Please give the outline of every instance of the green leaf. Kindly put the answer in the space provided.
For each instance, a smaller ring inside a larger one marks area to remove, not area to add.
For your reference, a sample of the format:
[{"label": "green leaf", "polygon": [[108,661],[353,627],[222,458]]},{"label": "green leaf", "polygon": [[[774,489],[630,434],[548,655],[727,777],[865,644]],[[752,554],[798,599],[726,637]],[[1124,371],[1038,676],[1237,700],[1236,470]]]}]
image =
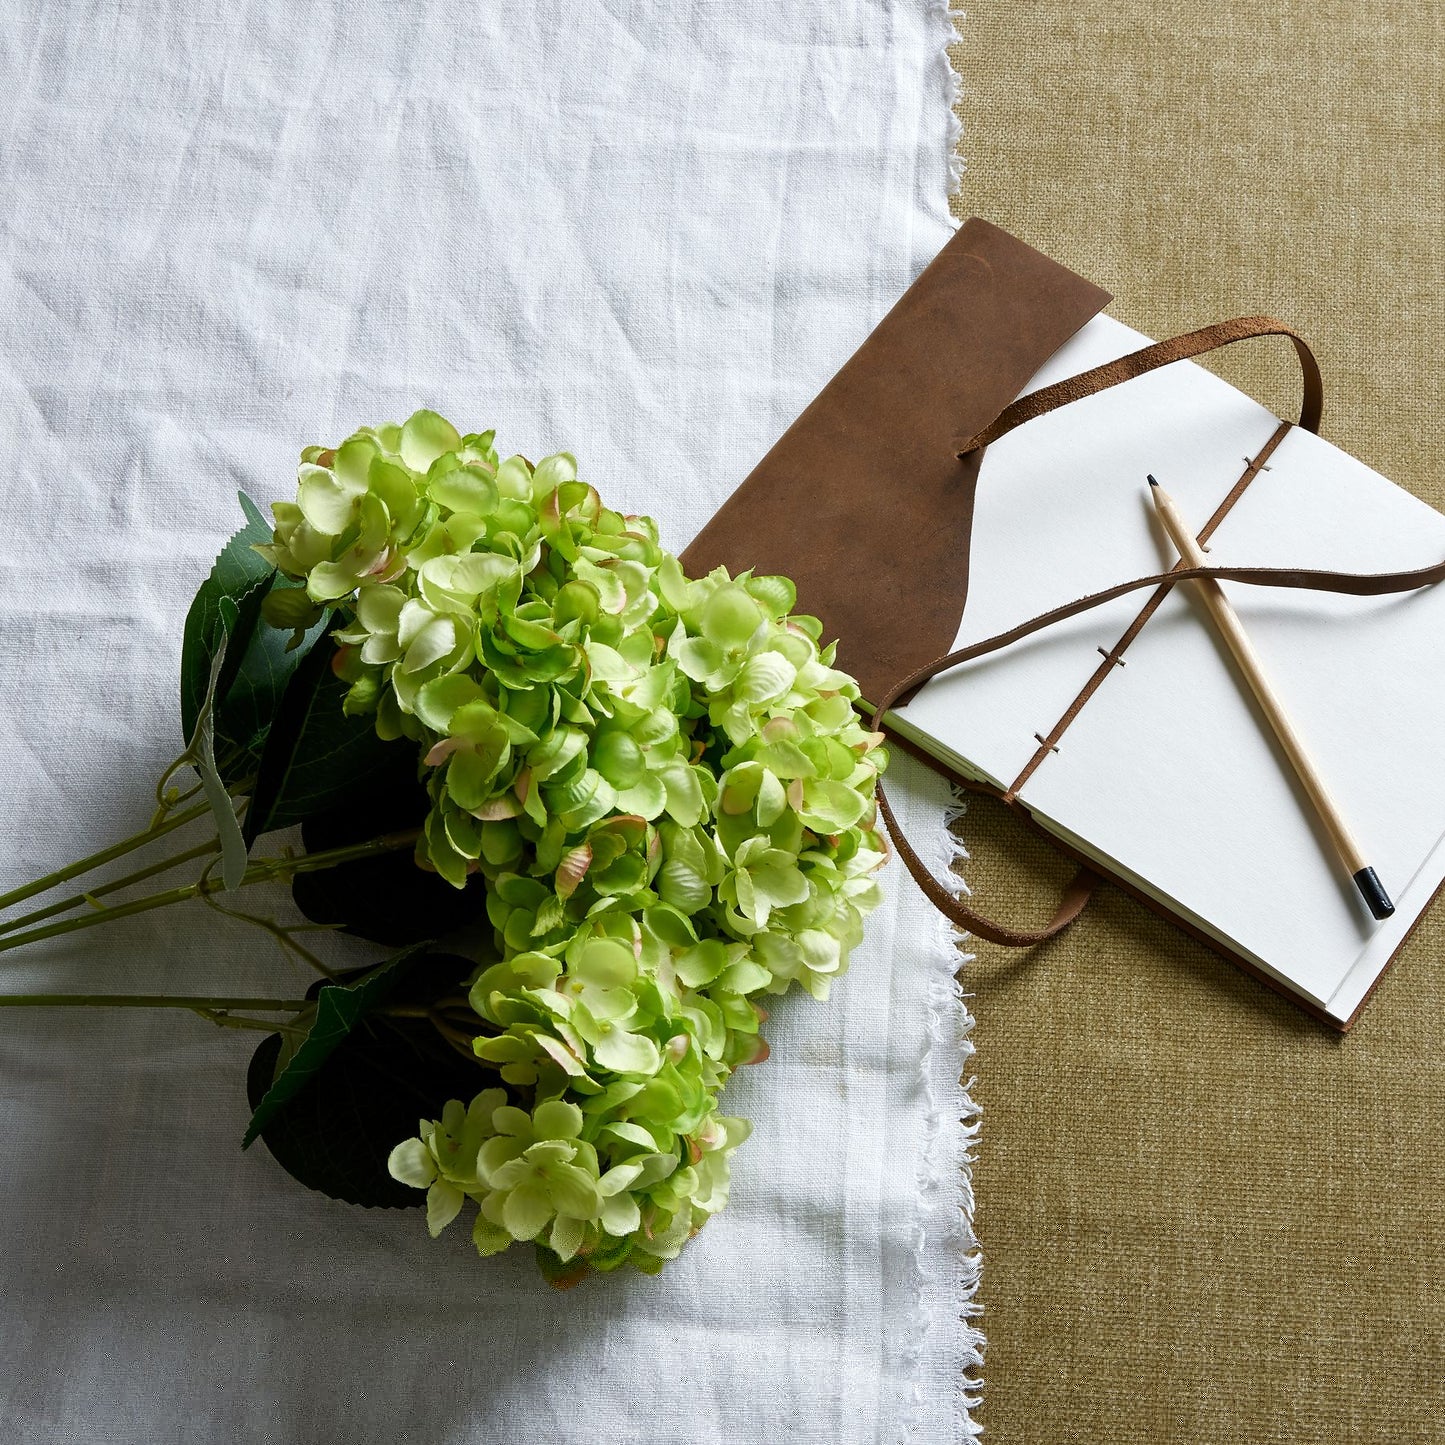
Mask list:
[{"label": "green leaf", "polygon": [[304,1041],[278,1073],[254,1112],[241,1146],[247,1149],[274,1116],[322,1066],[360,1020],[383,1000],[397,982],[407,962],[421,950],[422,945],[413,945],[371,970],[351,985],[326,984],[319,991],[315,1020]]},{"label": "green leaf", "polygon": [[414,754],[414,744],[399,740],[394,744],[379,739],[370,716],[349,716],[342,710],[348,684],[337,678],[330,667],[335,647],[325,644],[312,647],[292,675],[265,739],[244,830],[248,843],[265,832],[295,824],[339,802],[360,786],[396,745]]},{"label": "green leaf", "polygon": [[259,590],[256,619],[217,712],[217,737],[244,753],[243,761],[230,770],[234,775],[229,782],[254,770],[280,707],[285,691],[294,673],[326,631],[329,620],[326,615],[304,632],[298,646],[290,648],[292,630],[272,627],[261,618],[260,609],[266,597],[283,591],[304,594],[301,589],[280,586],[279,580]]},{"label": "green leaf", "polygon": [[[373,855],[330,868],[296,874],[291,890],[298,909],[312,922],[342,926],[348,932],[393,948],[439,937],[480,922],[490,937],[490,925],[486,923],[486,882],[480,873],[471,876],[460,892],[435,873],[419,868],[410,849]],[[310,816],[302,825],[302,842],[309,853],[355,845],[384,834],[419,828],[425,820],[431,803],[424,786],[417,782],[415,746],[404,739],[388,745],[383,761],[336,806]]]},{"label": "green leaf", "polygon": [[[206,692],[212,658],[224,629],[222,613],[223,598],[237,604],[263,580],[274,574],[273,566],[253,550],[254,544],[270,542],[273,532],[250,499],[240,494],[248,519],[246,525],[234,534],[219,554],[207,579],[203,582],[191,604],[183,629],[181,677],[182,734],[190,739]],[[239,650],[233,659],[237,666],[241,660]]]},{"label": "green leaf", "polygon": [[279,585],[274,569],[254,549],[254,544],[271,541],[272,529],[253,501],[242,492],[239,499],[248,523],[229,540],[192,602],[183,629],[180,691],[182,732],[188,741],[193,735],[209,682],[212,662],[222,636],[228,637],[227,660],[215,684],[214,738],[225,761],[218,774],[229,786],[251,772],[290,676],[325,629],[325,618],[308,631],[297,648],[287,651],[290,634],[267,626],[260,615],[266,596]]},{"label": "green leaf", "polygon": [[[386,1163],[393,1147],[416,1132],[418,1118],[440,1118],[447,1100],[471,1098],[489,1076],[449,1048],[426,1021],[372,1016],[362,1019],[259,1134],[274,1159],[297,1181],[332,1198],[367,1207],[408,1208],[423,1205],[426,1196],[390,1177]],[[456,990],[472,967],[470,961],[448,955],[420,955],[389,997],[396,1002],[422,1002]],[[281,1065],[282,1038],[272,1034],[262,1041],[248,1068],[246,1087],[251,1108],[259,1108]]]}]

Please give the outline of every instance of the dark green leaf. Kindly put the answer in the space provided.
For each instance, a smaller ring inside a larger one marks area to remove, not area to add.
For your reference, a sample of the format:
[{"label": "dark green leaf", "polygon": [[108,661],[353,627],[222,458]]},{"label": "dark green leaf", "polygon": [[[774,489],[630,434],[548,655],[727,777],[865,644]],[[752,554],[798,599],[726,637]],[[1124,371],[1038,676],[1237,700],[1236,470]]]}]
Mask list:
[{"label": "dark green leaf", "polygon": [[398,954],[368,972],[351,985],[325,984],[318,993],[315,1019],[307,1035],[280,1072],[256,1108],[242,1144],[247,1149],[268,1122],[322,1066],[360,1020],[388,995],[411,957],[419,950],[414,947]]},{"label": "dark green leaf", "polygon": [[217,686],[214,721],[216,749],[221,762],[220,775],[228,785],[251,772],[290,676],[324,630],[324,619],[309,631],[299,648],[286,652],[290,634],[267,626],[260,617],[264,597],[279,583],[273,568],[252,548],[254,543],[271,541],[272,530],[256,506],[244,493],[239,496],[248,523],[230,539],[195,596],[184,625],[181,672],[181,719],[184,738],[192,738],[220,638],[228,635],[227,658]]},{"label": "dark green leaf", "polygon": [[[424,1193],[391,1179],[385,1163],[394,1145],[416,1133],[419,1118],[439,1118],[448,1099],[470,1100],[481,1088],[495,1085],[496,1077],[449,1049],[427,1021],[373,1016],[362,1018],[331,1052],[323,1069],[310,1075],[286,1105],[263,1126],[260,1137],[279,1164],[298,1181],[333,1198],[369,1207],[413,1207],[424,1203]],[[452,955],[417,955],[391,995],[393,1001],[424,1002],[460,988],[474,965]],[[247,1093],[252,1108],[257,1110],[271,1087],[281,1058],[281,1036],[271,1034],[257,1049],[247,1073]]]},{"label": "dark green leaf", "polygon": [[[208,577],[198,590],[184,623],[181,671],[182,732],[188,741],[192,735],[208,683],[211,661],[221,634],[227,631],[222,620],[226,598],[235,605],[275,571],[253,548],[253,544],[271,541],[272,532],[251,503],[246,525],[234,534],[218,556]],[[241,648],[237,647],[235,661],[239,667]]]},{"label": "dark green leaf", "polygon": [[326,630],[327,615],[306,632],[299,646],[287,651],[292,632],[269,626],[259,614],[266,595],[282,586],[278,580],[260,591],[255,606],[255,617],[246,645],[217,712],[217,738],[243,752],[245,761],[232,770],[236,778],[254,771],[292,676]]},{"label": "dark green leaf", "polygon": [[[342,925],[348,932],[393,947],[444,936],[485,918],[485,883],[478,874],[461,891],[417,865],[410,849],[368,857],[331,868],[296,875],[291,889],[298,908],[312,922]],[[355,787],[336,805],[304,821],[301,834],[306,851],[314,853],[353,845],[381,835],[420,827],[430,806],[426,790],[416,779],[415,745],[404,742],[388,746],[387,753],[370,773],[357,778]]]},{"label": "dark green leaf", "polygon": [[[363,789],[370,774],[403,751],[415,766],[416,744],[409,741],[383,742],[376,734],[372,717],[346,715],[342,705],[349,686],[332,673],[333,644],[324,641],[309,650],[290,679],[265,740],[245,827],[247,843],[266,832],[297,823]],[[375,837],[383,830],[375,829],[364,836]]]}]

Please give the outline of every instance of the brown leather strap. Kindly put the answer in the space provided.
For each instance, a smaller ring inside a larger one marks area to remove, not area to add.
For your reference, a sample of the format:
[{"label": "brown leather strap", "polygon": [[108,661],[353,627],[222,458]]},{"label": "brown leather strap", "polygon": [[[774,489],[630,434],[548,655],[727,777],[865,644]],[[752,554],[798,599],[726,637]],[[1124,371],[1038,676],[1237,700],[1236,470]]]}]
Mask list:
[{"label": "brown leather strap", "polygon": [[[1045,612],[996,635],[950,653],[914,671],[890,689],[873,710],[870,727],[878,731],[889,708],[937,674],[1000,649],[1054,624],[1141,589],[1207,578],[1263,586],[1325,591],[1365,597],[1408,591],[1445,580],[1445,560],[1426,567],[1393,572],[1362,574],[1312,569],[1245,567],[1182,567],[1120,583]],[[1063,929],[1080,913],[1098,879],[1083,867],[1069,885],[1052,921],[1039,930],[1017,930],[993,922],[963,905],[934,878],[903,835],[881,785],[877,791],[879,811],[902,861],[928,898],[952,922],[985,939],[1005,946],[1026,947],[1047,939]]]},{"label": "brown leather strap", "polygon": [[1303,373],[1303,394],[1299,426],[1317,434],[1322,414],[1323,388],[1318,364],[1310,348],[1294,330],[1279,320],[1264,316],[1233,318],[1144,348],[1123,357],[1027,395],[1012,403],[988,427],[959,443],[957,455],[961,459],[1007,434],[1027,421],[1173,362],[1189,359],[1241,340],[1270,335],[1284,335],[1293,342]]},{"label": "brown leather strap", "polygon": [[929,901],[954,924],[993,943],[1008,947],[1030,947],[1055,935],[1075,919],[1086,904],[1099,880],[1091,870],[1081,866],[1066,888],[1051,920],[1038,930],[1016,929],[994,921],[968,907],[933,877],[927,866],[912,848],[899,825],[881,783],[876,790],[878,808],[900,858]]}]

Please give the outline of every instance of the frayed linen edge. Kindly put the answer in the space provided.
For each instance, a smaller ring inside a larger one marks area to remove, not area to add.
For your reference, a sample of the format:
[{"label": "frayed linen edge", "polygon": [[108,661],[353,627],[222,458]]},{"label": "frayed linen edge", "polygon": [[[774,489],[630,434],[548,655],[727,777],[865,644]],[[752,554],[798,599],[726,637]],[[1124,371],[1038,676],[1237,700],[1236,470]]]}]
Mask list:
[{"label": "frayed linen edge", "polygon": [[942,35],[939,57],[943,77],[947,117],[945,147],[947,182],[946,198],[951,198],[960,192],[965,168],[960,149],[963,128],[959,113],[963,97],[962,77],[954,65],[950,49],[960,41],[957,22],[966,18],[965,12],[953,10],[948,0],[928,0],[928,8]]},{"label": "frayed linen edge", "polygon": [[[913,1247],[918,1306],[913,1360],[914,1396],[899,1440],[913,1440],[927,1390],[934,1398],[951,1400],[949,1442],[976,1441],[982,1432],[973,1416],[982,1399],[984,1335],[977,1322],[983,1309],[976,1299],[982,1271],[982,1254],[973,1226],[972,1167],[981,1127],[981,1111],[970,1095],[975,1080],[963,1078],[976,1049],[971,1038],[973,1022],[956,972],[973,957],[958,946],[965,936],[940,913],[925,956],[929,975],[926,1044],[920,1064],[928,1123],[919,1170],[920,1210]],[[955,863],[969,856],[951,828],[966,812],[966,801],[954,788],[941,827],[931,830],[926,860],[934,877],[949,878]],[[924,1378],[924,1360],[934,1357],[928,1380]]]}]

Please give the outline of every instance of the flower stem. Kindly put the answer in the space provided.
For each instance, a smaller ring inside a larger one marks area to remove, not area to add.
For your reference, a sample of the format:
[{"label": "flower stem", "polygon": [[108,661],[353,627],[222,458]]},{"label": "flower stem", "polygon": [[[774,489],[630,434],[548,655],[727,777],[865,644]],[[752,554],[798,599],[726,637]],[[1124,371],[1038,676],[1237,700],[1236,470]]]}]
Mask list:
[{"label": "flower stem", "polygon": [[[203,893],[220,890],[220,883],[205,881],[182,886],[113,906],[99,909],[86,915],[41,926],[0,939],[0,953],[26,944],[92,927],[198,897]],[[364,843],[299,856],[257,860],[247,870],[241,881],[243,886],[328,868],[359,859],[412,846],[419,835],[418,829],[377,837]]]},{"label": "flower stem", "polygon": [[310,1006],[307,1000],[286,1000],[262,998],[197,997],[191,996],[146,995],[31,994],[27,995],[0,995],[0,1007],[110,1007],[177,1008],[195,1011],[227,1011],[235,1009],[248,1009],[263,1012],[298,1012]]},{"label": "flower stem", "polygon": [[210,811],[209,804],[201,803],[131,837],[87,857],[79,860],[0,896],[0,910],[8,907],[87,872],[165,835]]},{"label": "flower stem", "polygon": [[182,863],[215,853],[219,848],[218,840],[213,839],[194,848],[160,861],[111,882],[25,915],[0,921],[0,934],[9,933],[87,904],[95,906],[95,900],[178,866]]}]

